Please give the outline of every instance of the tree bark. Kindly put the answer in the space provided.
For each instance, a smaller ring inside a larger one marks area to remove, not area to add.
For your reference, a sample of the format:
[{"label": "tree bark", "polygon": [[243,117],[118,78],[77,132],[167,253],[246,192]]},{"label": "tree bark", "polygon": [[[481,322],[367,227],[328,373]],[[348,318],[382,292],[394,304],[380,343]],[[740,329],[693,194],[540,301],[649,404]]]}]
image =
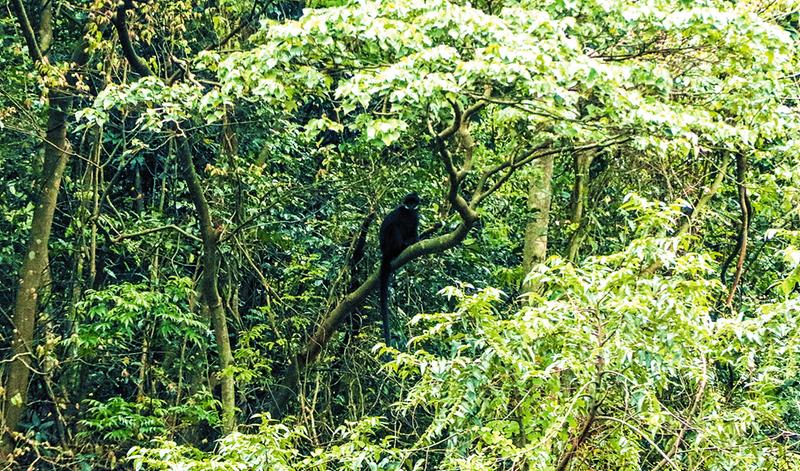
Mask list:
[{"label": "tree bark", "polygon": [[534,173],[531,178],[528,201],[528,208],[533,213],[526,227],[523,256],[523,269],[527,275],[534,264],[542,262],[547,256],[549,217],[552,193],[551,188],[554,160],[554,155],[551,154],[535,161],[534,166]]},{"label": "tree bark", "polygon": [[187,137],[179,136],[177,146],[178,160],[183,178],[186,183],[197,214],[203,247],[202,265],[203,273],[199,281],[199,292],[201,301],[208,309],[215,335],[220,362],[220,380],[223,418],[222,420],[223,432],[228,433],[235,429],[235,387],[231,369],[233,359],[224,307],[218,288],[219,264],[218,244],[220,233],[214,226],[209,205],[202,188],[199,177],[195,170],[191,149]]},{"label": "tree bark", "polygon": [[[752,218],[752,208],[747,191],[745,179],[747,168],[747,164],[745,156],[741,153],[737,153],[736,160],[737,189],[741,214],[741,225],[735,252],[738,256],[734,277],[726,301],[726,306],[732,307],[733,298],[740,283],[745,259],[747,251],[749,226]],[[731,259],[730,257],[721,270],[722,281],[725,282],[725,272],[728,264]]]},{"label": "tree bark", "polygon": [[29,238],[20,273],[13,317],[12,358],[8,370],[5,387],[5,410],[4,425],[9,432],[15,430],[25,410],[32,357],[32,345],[37,309],[37,300],[42,288],[48,261],[48,244],[61,181],[68,158],[66,132],[66,116],[71,104],[67,95],[55,91],[50,98],[50,106],[45,144],[45,156],[38,199],[34,212]]},{"label": "tree bark", "polygon": [[[12,443],[8,432],[15,431],[25,410],[32,357],[32,347],[38,303],[49,275],[48,267],[49,259],[48,247],[54,213],[62,179],[68,158],[68,147],[66,121],[71,109],[73,92],[71,88],[77,83],[76,71],[88,61],[83,40],[72,55],[73,68],[66,74],[66,87],[52,89],[48,97],[48,117],[44,143],[45,151],[37,198],[27,245],[20,271],[12,321],[13,331],[11,342],[12,355],[5,380],[5,387],[2,449],[8,451]],[[41,6],[38,35],[34,31],[22,0],[13,0],[12,6],[32,60],[38,64],[47,59],[43,54],[49,47],[52,40],[52,4],[46,0]]]},{"label": "tree bark", "polygon": [[572,196],[572,208],[571,223],[576,226],[570,238],[567,251],[567,259],[574,262],[577,258],[580,247],[586,235],[586,222],[584,213],[586,208],[589,188],[589,168],[596,152],[595,150],[590,150],[586,152],[579,152],[574,155],[574,164],[575,178]]}]

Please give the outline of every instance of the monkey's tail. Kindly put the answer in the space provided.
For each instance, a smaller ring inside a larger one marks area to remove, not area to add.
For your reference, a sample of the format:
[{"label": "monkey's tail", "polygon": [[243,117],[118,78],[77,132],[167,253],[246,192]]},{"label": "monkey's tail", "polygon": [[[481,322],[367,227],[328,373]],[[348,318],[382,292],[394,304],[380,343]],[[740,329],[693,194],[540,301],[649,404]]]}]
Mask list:
[{"label": "monkey's tail", "polygon": [[389,346],[390,342],[389,315],[388,310],[388,295],[389,283],[391,272],[391,260],[387,258],[383,258],[381,263],[380,274],[380,307],[383,325],[383,332],[386,345]]}]

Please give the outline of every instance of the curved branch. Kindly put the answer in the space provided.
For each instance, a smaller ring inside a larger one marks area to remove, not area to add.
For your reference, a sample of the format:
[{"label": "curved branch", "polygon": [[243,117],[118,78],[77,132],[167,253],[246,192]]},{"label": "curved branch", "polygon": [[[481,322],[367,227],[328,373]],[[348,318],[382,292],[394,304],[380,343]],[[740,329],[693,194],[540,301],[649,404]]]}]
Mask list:
[{"label": "curved branch", "polygon": [[445,166],[448,170],[448,178],[450,185],[448,193],[448,200],[453,206],[459,214],[462,220],[473,220],[477,219],[477,214],[474,209],[459,193],[459,188],[460,180],[458,172],[454,169],[449,157],[442,154],[445,161]]},{"label": "curved branch", "polygon": [[442,141],[450,137],[456,133],[461,126],[463,119],[463,113],[460,107],[457,102],[447,99],[453,108],[454,114],[454,118],[452,124],[444,130],[435,135],[435,137]]},{"label": "curved branch", "polygon": [[[459,189],[461,178],[453,163],[452,158],[440,133],[434,137],[435,141],[435,145],[446,171],[449,183],[448,200],[456,210],[464,221],[477,219],[477,215],[474,210],[459,193]],[[454,104],[454,109],[458,109],[456,104]]]},{"label": "curved branch", "polygon": [[726,160],[717,171],[715,177],[707,191],[703,192],[698,201],[694,204],[694,208],[690,216],[685,219],[679,228],[677,235],[679,236],[685,234],[690,228],[692,223],[696,218],[697,214],[705,210],[705,208],[713,196],[717,193],[723,182],[727,172],[728,164]]},{"label": "curved branch", "polygon": [[43,62],[43,56],[38,44],[33,28],[31,24],[22,0],[12,0],[12,7],[17,18],[20,27],[31,57],[36,62]]},{"label": "curved branch", "polygon": [[[274,418],[282,416],[291,398],[295,394],[301,372],[318,358],[323,348],[351,312],[365,301],[370,292],[377,287],[379,278],[379,271],[375,271],[356,289],[347,295],[325,316],[307,342],[303,351],[297,355],[287,369],[281,388],[273,397],[272,414]],[[477,218],[469,220],[465,220],[456,228],[450,232],[434,238],[422,240],[412,245],[402,252],[391,264],[393,272],[408,263],[423,256],[443,252],[458,245],[467,235]]]},{"label": "curved branch", "polygon": [[116,14],[112,21],[117,31],[123,53],[127,61],[131,66],[134,71],[142,77],[154,75],[144,59],[137,53],[133,46],[132,42],[126,22],[126,14],[128,7],[132,5],[132,2],[124,1],[117,9]]},{"label": "curved branch", "polygon": [[489,102],[487,101],[490,99],[492,91],[492,87],[488,85],[485,88],[483,96],[474,104],[466,109],[463,114],[462,122],[466,123],[469,122],[472,116],[487,106]]},{"label": "curved branch", "polygon": [[[741,225],[737,243],[737,247],[734,253],[738,253],[738,257],[735,274],[726,301],[726,305],[731,306],[736,291],[741,281],[742,272],[744,261],[746,256],[748,241],[748,234],[750,223],[752,216],[752,208],[745,183],[746,165],[746,161],[745,156],[741,153],[737,153],[736,159],[737,179],[737,185],[741,215]],[[724,269],[723,271],[723,281],[724,279]]]}]

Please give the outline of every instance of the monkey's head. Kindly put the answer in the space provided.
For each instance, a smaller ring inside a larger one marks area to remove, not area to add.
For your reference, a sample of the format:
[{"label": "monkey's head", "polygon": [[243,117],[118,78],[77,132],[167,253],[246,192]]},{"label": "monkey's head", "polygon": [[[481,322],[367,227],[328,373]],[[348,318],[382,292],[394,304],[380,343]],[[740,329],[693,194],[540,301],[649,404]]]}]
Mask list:
[{"label": "monkey's head", "polygon": [[417,210],[421,202],[420,198],[416,192],[412,192],[404,197],[402,205],[411,210]]}]

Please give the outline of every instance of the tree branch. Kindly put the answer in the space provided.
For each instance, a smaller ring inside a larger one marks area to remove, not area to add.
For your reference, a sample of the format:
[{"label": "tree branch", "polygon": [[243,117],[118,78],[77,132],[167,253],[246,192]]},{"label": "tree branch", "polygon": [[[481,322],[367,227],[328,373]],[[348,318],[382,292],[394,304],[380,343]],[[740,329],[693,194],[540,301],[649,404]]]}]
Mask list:
[{"label": "tree branch", "polygon": [[[557,471],[565,471],[580,448],[588,438],[592,427],[596,419],[599,408],[604,398],[598,397],[601,390],[602,379],[604,374],[605,360],[602,354],[596,354],[594,363],[595,369],[595,376],[592,382],[592,392],[588,394],[589,407],[586,419],[579,433],[572,441],[572,445],[562,456],[556,468]],[[598,349],[602,349],[602,347],[608,339],[605,334],[605,330],[598,317],[595,329],[595,336]]]},{"label": "tree branch", "polygon": [[201,242],[200,238],[189,233],[178,226],[173,224],[151,228],[127,234],[122,234],[110,240],[115,243],[117,243],[125,239],[133,238],[169,229],[176,231],[189,238],[196,241]]},{"label": "tree branch", "polygon": [[455,127],[456,123],[461,121],[463,116],[458,105],[451,101],[456,115],[452,126],[438,134],[434,132],[430,122],[428,122],[429,130],[434,136],[435,145],[445,169],[449,183],[448,200],[456,210],[464,221],[477,219],[477,215],[462,196],[459,193],[459,189],[460,181],[459,174],[454,165],[450,153],[447,149],[444,136],[452,136],[455,132],[459,131],[461,127]]},{"label": "tree branch", "polygon": [[492,88],[489,84],[485,88],[483,96],[474,104],[466,109],[463,114],[462,121],[463,123],[469,122],[472,116],[473,115],[483,109],[489,102],[487,101],[491,98]]},{"label": "tree branch", "polygon": [[[710,200],[719,190],[723,182],[727,172],[727,163],[726,161],[718,171],[708,190],[703,193],[695,204],[691,215],[684,220],[675,235],[677,237],[683,236],[691,228],[691,224],[698,218],[698,214],[702,213]],[[655,260],[640,273],[646,276],[651,275],[662,266],[661,260]]]},{"label": "tree branch", "polygon": [[702,367],[702,376],[699,381],[696,394],[682,426],[670,450],[657,465],[652,468],[652,471],[658,471],[667,465],[668,461],[676,455],[679,450],[684,437],[690,427],[690,422],[698,409],[703,397],[707,383],[707,362],[705,355],[701,355]]},{"label": "tree branch", "polygon": [[[734,253],[738,253],[738,257],[735,274],[726,301],[726,305],[730,307],[737,288],[740,284],[743,266],[747,251],[749,227],[752,214],[752,210],[745,182],[746,166],[746,160],[744,155],[740,151],[736,156],[737,184],[741,214],[741,226],[737,243],[737,247]],[[724,279],[724,269],[723,271],[723,281]]]},{"label": "tree branch", "polygon": [[653,449],[663,458],[670,467],[676,470],[681,470],[665,453],[653,440],[649,438],[648,434],[643,431],[634,425],[624,420],[611,416],[597,416],[597,420],[605,420],[614,422],[626,426],[637,434],[643,439],[648,442]]},{"label": "tree branch", "polygon": [[457,132],[462,123],[463,118],[463,114],[461,109],[457,102],[448,99],[448,101],[451,105],[453,109],[454,113],[454,118],[452,124],[444,130],[438,133],[434,133],[434,136],[443,141],[444,140],[450,137]]},{"label": "tree branch", "polygon": [[144,59],[135,52],[126,22],[126,14],[128,7],[132,5],[132,2],[124,1],[117,9],[115,16],[112,21],[117,31],[123,53],[127,61],[133,70],[142,77],[154,75]]},{"label": "tree branch", "polygon": [[704,210],[711,198],[717,193],[723,182],[727,172],[728,164],[726,160],[718,170],[713,181],[707,191],[704,191],[703,193],[695,204],[691,215],[684,220],[678,230],[678,235],[682,235],[689,231],[692,221],[696,220],[696,215]]},{"label": "tree branch", "polygon": [[448,153],[444,147],[444,143],[439,143],[440,154],[447,170],[449,183],[448,201],[453,205],[463,220],[472,220],[477,219],[477,215],[467,202],[459,193],[460,180],[458,172],[454,168]]},{"label": "tree branch", "polygon": [[[304,368],[316,360],[324,347],[342,323],[353,310],[364,302],[371,291],[378,285],[379,271],[377,270],[355,290],[347,295],[325,316],[307,342],[305,348],[301,353],[297,354],[287,370],[280,390],[274,395],[271,413],[274,418],[282,416],[299,383],[300,375]],[[443,252],[458,245],[465,238],[477,219],[464,221],[452,231],[437,237],[420,241],[412,245],[402,252],[391,264],[393,272],[410,262],[424,256]]]},{"label": "tree branch", "polygon": [[31,24],[22,0],[11,0],[12,7],[16,16],[31,57],[36,62],[43,62],[43,56],[38,44],[33,28]]},{"label": "tree branch", "polygon": [[[495,166],[488,170],[482,175],[475,193],[470,201],[469,206],[474,209],[484,199],[496,191],[512,176],[515,171],[533,161],[546,156],[560,153],[566,151],[576,152],[595,149],[600,149],[629,142],[632,138],[627,137],[619,139],[615,138],[611,140],[599,143],[593,143],[570,147],[558,148],[554,148],[540,152],[538,152],[553,143],[551,141],[547,141],[524,153],[519,160],[515,157]],[[505,169],[509,169],[488,189],[483,192],[483,187],[490,177]]]}]

